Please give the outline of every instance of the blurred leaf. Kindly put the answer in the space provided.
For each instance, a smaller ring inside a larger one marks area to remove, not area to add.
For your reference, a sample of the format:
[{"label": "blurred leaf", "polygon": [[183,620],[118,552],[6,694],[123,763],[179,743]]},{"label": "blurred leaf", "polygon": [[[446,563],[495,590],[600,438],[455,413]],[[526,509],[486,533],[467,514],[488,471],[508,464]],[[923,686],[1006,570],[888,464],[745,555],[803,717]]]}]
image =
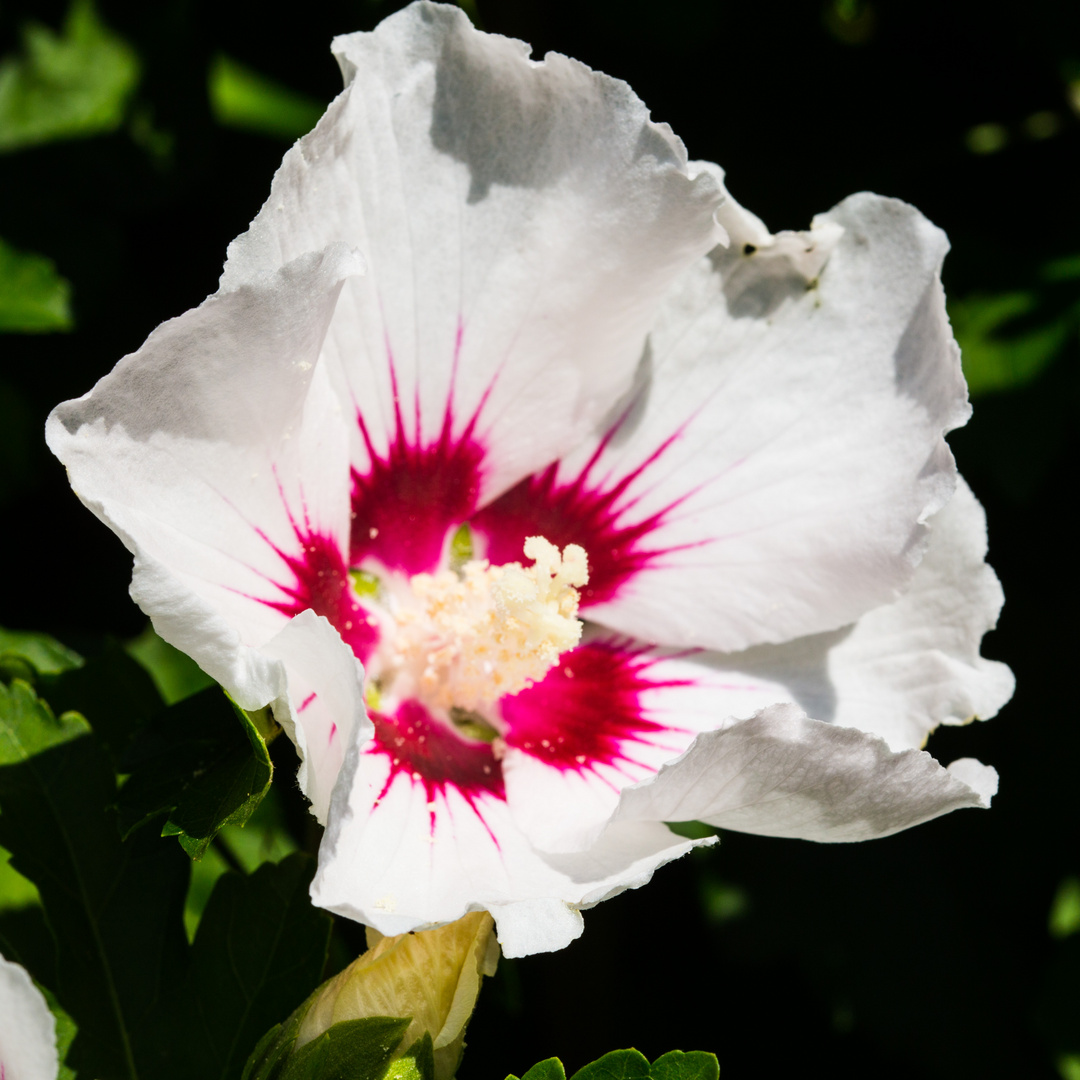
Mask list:
[{"label": "blurred leaf", "polygon": [[49,635],[39,632],[10,630],[0,627],[0,667],[6,658],[16,658],[26,661],[34,670],[36,674],[55,674],[81,667],[84,662],[82,657]]},{"label": "blurred leaf", "polygon": [[1062,1080],[1080,1080],[1080,1054],[1067,1054],[1060,1055],[1057,1061],[1057,1068]]},{"label": "blurred leaf", "polygon": [[187,881],[187,861],[172,845],[121,843],[110,807],[116,796],[115,775],[83,718],[70,713],[58,719],[25,683],[0,688],[0,840],[11,852],[14,867],[37,885],[56,944],[57,997],[79,1028],[70,1056],[72,1068],[103,1080],[136,1076],[148,1017],[162,990],[179,982],[184,947],[181,912]]},{"label": "blurred leaf", "polygon": [[1042,268],[1041,277],[1047,282],[1061,282],[1074,281],[1080,279],[1080,253],[1051,261]]},{"label": "blurred leaf", "polygon": [[1033,313],[1038,305],[1038,297],[1033,292],[1011,292],[989,296],[974,296],[950,302],[949,313],[955,335],[961,349],[964,374],[972,397],[987,392],[1015,389],[1030,382],[1044,370],[1062,348],[1070,335],[1073,319],[1070,313],[1022,330],[1010,332],[1010,324]]},{"label": "blurred leaf", "polygon": [[625,1049],[610,1052],[574,1073],[571,1080],[636,1080],[636,1078],[648,1078],[650,1074],[650,1066],[648,1060],[636,1049]]},{"label": "blurred leaf", "polygon": [[[34,253],[22,252],[0,239],[0,332],[28,333],[71,330],[74,325],[70,307],[71,288],[69,282],[57,273],[55,265],[50,259]],[[0,148],[2,145],[2,119],[0,119]],[[3,73],[0,66],[0,79]]]},{"label": "blurred leaf", "polygon": [[126,651],[140,663],[149,674],[166,705],[171,705],[213,685],[215,681],[200,669],[195,661],[162,639],[154,630],[152,624],[148,624],[144,631],[125,645]]},{"label": "blurred leaf", "polygon": [[651,1080],[719,1080],[719,1062],[714,1054],[701,1051],[684,1052],[676,1050],[667,1053],[655,1060],[650,1067]]},{"label": "blurred leaf", "polygon": [[1049,932],[1054,938],[1065,938],[1080,930],[1080,879],[1068,876],[1060,885],[1052,902],[1049,920]]},{"label": "blurred leaf", "polygon": [[161,813],[169,813],[161,835],[176,835],[191,858],[199,859],[223,825],[245,823],[266,794],[274,772],[264,737],[249,714],[234,706],[216,685],[164,710],[138,736],[123,760],[123,768],[131,774],[120,794],[120,825],[125,836]]},{"label": "blurred leaf", "polygon": [[307,896],[315,861],[299,852],[277,864],[265,864],[249,877],[231,872],[219,878],[196,935],[188,975],[175,1000],[162,1010],[156,1041],[162,1050],[151,1074],[157,1080],[190,1078],[231,1080],[237,1075],[260,1034],[298,1007],[317,986],[325,963],[332,919],[327,913],[314,908]]},{"label": "blurred leaf", "polygon": [[127,103],[139,80],[139,61],[134,51],[123,39],[106,28],[99,19],[90,0],[73,0],[60,35],[42,25],[30,22],[23,29],[23,55],[6,57],[0,64],[0,153],[64,138],[83,137],[115,130],[121,124]]},{"label": "blurred leaf", "polygon": [[318,101],[284,86],[223,55],[218,55],[212,63],[208,78],[208,91],[213,115],[220,124],[291,140],[298,138],[313,129],[326,107]]}]

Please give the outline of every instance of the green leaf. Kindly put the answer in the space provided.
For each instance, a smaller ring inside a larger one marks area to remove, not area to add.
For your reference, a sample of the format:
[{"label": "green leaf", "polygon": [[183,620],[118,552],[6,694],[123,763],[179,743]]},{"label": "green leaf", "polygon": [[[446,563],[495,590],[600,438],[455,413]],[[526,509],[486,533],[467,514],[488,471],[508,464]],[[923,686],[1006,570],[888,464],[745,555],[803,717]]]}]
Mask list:
[{"label": "green leaf", "polygon": [[0,685],[0,766],[21,763],[48,749],[88,734],[90,729],[85,719],[77,714],[69,712],[57,718],[47,703],[38,698],[32,687],[22,680],[13,680],[10,686]]},{"label": "green leaf", "polygon": [[231,824],[244,825],[264,796],[271,782],[273,769],[265,740],[252,718],[236,706],[215,686],[162,711],[138,736],[123,760],[124,770],[132,773],[120,795],[120,822],[124,836],[161,813],[169,814],[161,835],[176,835],[191,858],[199,859],[222,827]]},{"label": "green leaf", "polygon": [[14,631],[0,627],[0,664],[6,657],[16,657],[26,660],[38,674],[55,674],[80,667],[84,663],[83,658],[47,634],[29,631]]},{"label": "green leaf", "polygon": [[209,70],[208,91],[213,115],[219,124],[292,140],[312,130],[324,111],[324,105],[316,100],[286,87],[223,55],[218,55]]},{"label": "green leaf", "polygon": [[55,711],[75,710],[85,716],[92,725],[96,739],[109,753],[114,763],[119,761],[135,734],[163,709],[163,703],[149,675],[116,641],[107,641],[102,651],[77,669],[71,669],[54,676],[41,676],[38,692],[50,702]]},{"label": "green leaf", "polygon": [[69,1055],[71,1068],[102,1080],[138,1077],[140,1060],[146,1057],[147,1022],[163,989],[179,983],[185,946],[181,917],[189,863],[175,847],[158,842],[122,844],[110,808],[116,797],[115,775],[83,718],[68,713],[57,720],[25,683],[15,682],[0,692],[0,842],[12,852],[12,865],[37,886],[56,944],[56,995],[79,1029]]},{"label": "green leaf", "polygon": [[251,876],[227,872],[218,881],[199,926],[191,954],[191,966],[183,986],[159,1016],[156,1041],[162,1050],[152,1072],[153,1080],[186,1080],[190,1078],[230,1080],[238,1075],[252,1047],[267,1028],[296,1009],[318,985],[326,959],[332,918],[312,905],[307,892],[314,872],[314,860],[298,852],[277,864],[264,864]]},{"label": "green leaf", "polygon": [[213,685],[214,681],[199,668],[195,661],[166,642],[156,634],[152,625],[148,624],[144,631],[136,638],[126,643],[125,649],[147,671],[165,703],[171,705]]},{"label": "green leaf", "polygon": [[[15,870],[10,863],[10,852],[0,846],[0,913],[19,910],[39,904],[40,898],[37,888],[33,883]],[[0,954],[7,955],[1,948]]]},{"label": "green leaf", "polygon": [[714,1054],[702,1051],[686,1052],[675,1050],[663,1055],[654,1061],[649,1069],[652,1080],[719,1080],[719,1062]]},{"label": "green leaf", "polygon": [[637,1049],[625,1049],[610,1052],[579,1070],[574,1074],[571,1080],[638,1080],[647,1080],[650,1074],[650,1066],[648,1061]]},{"label": "green leaf", "polygon": [[0,60],[0,153],[65,138],[83,137],[115,130],[119,126],[139,78],[139,61],[131,46],[101,23],[90,0],[73,0],[60,35],[35,22],[23,27],[23,54]]},{"label": "green leaf", "polygon": [[58,273],[52,260],[38,254],[20,251],[0,239],[0,332],[33,333],[71,330],[74,324],[70,306],[71,296],[71,284]]},{"label": "green leaf", "polygon": [[[544,1060],[532,1066],[520,1080],[566,1080],[564,1067],[560,1059],[555,1057]],[[508,1077],[507,1080],[519,1080],[515,1077]]]},{"label": "green leaf", "polygon": [[961,349],[963,371],[972,395],[1018,388],[1030,382],[1044,370],[1061,350],[1070,334],[1073,318],[1069,313],[1032,326],[1019,321],[1036,313],[1039,301],[1033,292],[1012,292],[988,296],[974,296],[950,302],[949,313],[955,335]]},{"label": "green leaf", "polygon": [[410,1022],[408,1018],[371,1017],[362,1019],[339,1022],[291,1055],[276,1080],[381,1080],[393,1053],[399,1044]]}]

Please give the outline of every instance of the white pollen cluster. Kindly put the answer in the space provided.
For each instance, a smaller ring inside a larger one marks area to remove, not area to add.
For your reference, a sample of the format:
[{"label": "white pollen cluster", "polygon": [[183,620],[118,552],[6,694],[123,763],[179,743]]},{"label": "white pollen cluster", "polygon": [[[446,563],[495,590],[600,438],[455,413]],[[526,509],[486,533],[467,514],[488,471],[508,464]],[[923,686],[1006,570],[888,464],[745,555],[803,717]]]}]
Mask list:
[{"label": "white pollen cluster", "polygon": [[476,710],[541,679],[559,660],[559,656],[579,643],[583,625],[577,617],[580,587],[588,582],[587,556],[581,546],[569,545],[562,551],[543,537],[529,537],[523,551],[535,564],[525,568],[516,562],[492,567],[485,560],[467,562],[459,574],[449,570],[434,574],[418,574],[410,582],[417,604],[396,613],[397,633],[393,642],[400,673],[412,675],[417,696],[431,707]]}]

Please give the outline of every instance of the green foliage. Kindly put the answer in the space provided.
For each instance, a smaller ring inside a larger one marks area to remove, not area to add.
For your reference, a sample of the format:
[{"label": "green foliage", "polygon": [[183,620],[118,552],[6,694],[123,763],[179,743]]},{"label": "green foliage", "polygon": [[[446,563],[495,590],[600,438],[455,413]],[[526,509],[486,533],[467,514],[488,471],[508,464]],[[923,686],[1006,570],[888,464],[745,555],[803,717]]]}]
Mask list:
[{"label": "green foliage", "polygon": [[650,1076],[650,1066],[648,1060],[636,1049],[623,1049],[609,1052],[595,1061],[588,1064],[574,1074],[571,1080],[639,1080],[647,1080]]},{"label": "green foliage", "polygon": [[149,675],[116,641],[108,641],[100,653],[81,666],[52,675],[43,674],[39,681],[40,692],[57,712],[75,710],[85,716],[93,728],[96,739],[116,765],[137,733],[163,709],[163,703]]},{"label": "green foliage", "polygon": [[1065,938],[1080,930],[1080,878],[1070,876],[1062,881],[1052,902],[1049,920],[1049,931],[1054,938]]},{"label": "green foliage", "polygon": [[55,941],[55,981],[51,987],[79,1030],[69,1054],[71,1067],[103,1080],[135,1076],[146,1048],[140,1044],[163,988],[179,982],[184,944],[181,914],[189,864],[180,852],[170,845],[121,842],[110,808],[116,797],[116,778],[108,760],[83,718],[70,712],[57,719],[27,684],[17,680],[0,693],[0,842],[11,852],[13,866],[37,886]]},{"label": "green foliage", "polygon": [[[574,1073],[570,1080],[719,1080],[719,1065],[715,1054],[702,1051],[671,1051],[657,1058],[652,1064],[636,1049],[625,1049],[610,1052]],[[531,1067],[520,1080],[567,1080],[561,1060],[553,1057],[540,1062]],[[519,1080],[511,1074],[506,1080]]]},{"label": "green foliage", "polygon": [[80,667],[85,663],[82,657],[47,634],[28,631],[14,631],[0,627],[0,672],[5,671],[4,664],[21,661],[33,668],[35,674],[54,675]]},{"label": "green foliage", "polygon": [[145,668],[165,703],[171,705],[213,685],[213,680],[200,669],[195,661],[162,639],[148,622],[144,631],[136,638],[126,643],[126,651]]},{"label": "green foliage", "polygon": [[128,101],[139,80],[139,61],[131,46],[101,23],[90,0],[73,0],[60,35],[34,22],[23,27],[23,54],[0,60],[0,153],[65,138],[82,137],[115,130],[122,122]]},{"label": "green foliage", "polygon": [[[381,1080],[387,1073],[391,1057],[399,1045],[410,1022],[409,1018],[372,1017],[337,1023],[298,1050],[292,1050],[308,1001],[282,1025],[278,1025],[264,1036],[249,1059],[241,1080]],[[430,1073],[424,1073],[431,1054],[413,1044],[406,1056],[412,1055],[413,1067],[424,1080],[430,1080]]]},{"label": "green foliage", "polygon": [[258,1036],[282,1017],[290,1015],[318,983],[326,960],[332,917],[312,906],[307,896],[315,861],[299,852],[276,864],[265,864],[249,876],[229,872],[219,879],[201,922],[191,952],[187,976],[174,998],[167,1001],[159,1021],[158,1054],[151,1075],[157,1080],[185,1080],[189,1077],[235,1079]]},{"label": "green foliage", "polygon": [[663,1055],[651,1064],[650,1073],[652,1080],[718,1080],[719,1072],[719,1062],[714,1054],[701,1051],[686,1052],[674,1050]]},{"label": "green foliage", "polygon": [[71,287],[68,281],[58,274],[55,265],[50,259],[34,253],[22,252],[0,239],[0,332],[28,333],[71,330],[74,325],[70,307]]},{"label": "green foliage", "polygon": [[1038,309],[1038,297],[1034,292],[1019,291],[989,296],[974,296],[951,302],[949,309],[955,335],[961,347],[964,372],[972,395],[1021,387],[1030,382],[1044,370],[1062,348],[1069,336],[1072,320],[1064,317],[1020,328],[1016,326],[1023,317],[1033,314]]},{"label": "green foliage", "polygon": [[312,129],[324,111],[323,104],[260,74],[224,55],[218,55],[209,70],[208,91],[213,115],[220,124],[291,140],[298,138]]},{"label": "green foliage", "polygon": [[161,835],[175,835],[191,858],[200,859],[223,825],[244,825],[266,794],[274,772],[264,735],[253,718],[212,687],[165,709],[139,733],[123,760],[123,768],[132,774],[122,790],[119,803],[121,828],[125,836],[157,816],[168,814]]},{"label": "green foliage", "polygon": [[[560,1059],[555,1057],[544,1060],[532,1066],[520,1080],[565,1080],[565,1071]],[[506,1080],[519,1080],[511,1075]]]}]

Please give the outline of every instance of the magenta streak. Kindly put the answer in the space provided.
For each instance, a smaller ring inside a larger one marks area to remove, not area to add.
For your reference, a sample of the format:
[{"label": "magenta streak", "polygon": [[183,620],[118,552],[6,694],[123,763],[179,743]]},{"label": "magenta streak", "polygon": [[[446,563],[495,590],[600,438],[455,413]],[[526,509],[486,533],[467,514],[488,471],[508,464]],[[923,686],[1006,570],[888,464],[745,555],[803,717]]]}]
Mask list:
[{"label": "magenta streak", "polygon": [[[405,428],[393,358],[388,342],[387,348],[394,405],[394,431],[384,454],[377,452],[363,415],[357,410],[357,422],[370,459],[366,471],[352,469],[352,528],[350,550],[351,565],[359,566],[366,557],[375,557],[388,568],[412,574],[434,570],[439,563],[448,531],[468,519],[475,509],[481,488],[485,450],[474,434],[491,387],[462,431],[454,436],[453,379],[439,435],[432,442],[422,443],[419,389],[414,397],[415,433],[411,440]],[[454,350],[454,372],[464,330],[459,319]]]},{"label": "magenta streak", "polygon": [[706,541],[662,547],[646,547],[641,542],[695,491],[685,492],[659,511],[638,522],[620,526],[617,520],[639,500],[635,498],[620,502],[630,485],[663,456],[682,434],[682,427],[636,468],[606,490],[590,478],[606,447],[627,416],[626,412],[605,435],[577,478],[566,484],[557,483],[558,462],[525,479],[476,514],[469,523],[487,538],[486,556],[494,565],[520,560],[524,541],[530,535],[542,535],[561,548],[573,542],[582,546],[588,555],[590,579],[582,592],[582,608],[610,601],[630,578],[674,551],[697,546]]},{"label": "magenta streak", "polygon": [[631,649],[623,642],[610,640],[585,644],[563,655],[561,665],[551,669],[541,682],[501,701],[501,714],[508,727],[506,743],[561,771],[595,772],[598,765],[609,765],[623,772],[626,764],[644,765],[630,757],[634,743],[657,745],[655,737],[684,729],[660,723],[648,716],[639,698],[645,690],[691,685],[691,680],[657,680],[648,677],[648,669],[657,662],[643,647]]},{"label": "magenta streak", "polygon": [[297,712],[302,712],[307,709],[316,698],[318,693],[312,692],[303,701],[298,708]]},{"label": "magenta streak", "polygon": [[328,619],[361,662],[366,661],[380,638],[377,625],[357,599],[338,545],[331,537],[309,531],[293,522],[300,548],[299,555],[293,555],[280,549],[259,530],[259,535],[272,547],[293,574],[292,583],[275,583],[277,588],[289,599],[281,600],[258,599],[264,604],[290,618],[308,609]]},{"label": "magenta streak", "polygon": [[[394,713],[369,712],[376,731],[368,752],[384,754],[390,765],[389,776],[375,804],[385,796],[398,776],[405,776],[411,784],[422,783],[429,804],[434,803],[437,795],[445,799],[448,789],[456,789],[484,825],[497,847],[498,841],[485,821],[478,801],[484,797],[506,799],[501,766],[488,743],[464,739],[433,718],[422,704],[415,700],[406,700],[399,705]],[[433,835],[435,830],[435,812],[431,809],[430,825]]]},{"label": "magenta streak", "polygon": [[332,722],[332,724],[328,739],[328,744],[333,742],[337,732],[338,728],[336,722]]}]

